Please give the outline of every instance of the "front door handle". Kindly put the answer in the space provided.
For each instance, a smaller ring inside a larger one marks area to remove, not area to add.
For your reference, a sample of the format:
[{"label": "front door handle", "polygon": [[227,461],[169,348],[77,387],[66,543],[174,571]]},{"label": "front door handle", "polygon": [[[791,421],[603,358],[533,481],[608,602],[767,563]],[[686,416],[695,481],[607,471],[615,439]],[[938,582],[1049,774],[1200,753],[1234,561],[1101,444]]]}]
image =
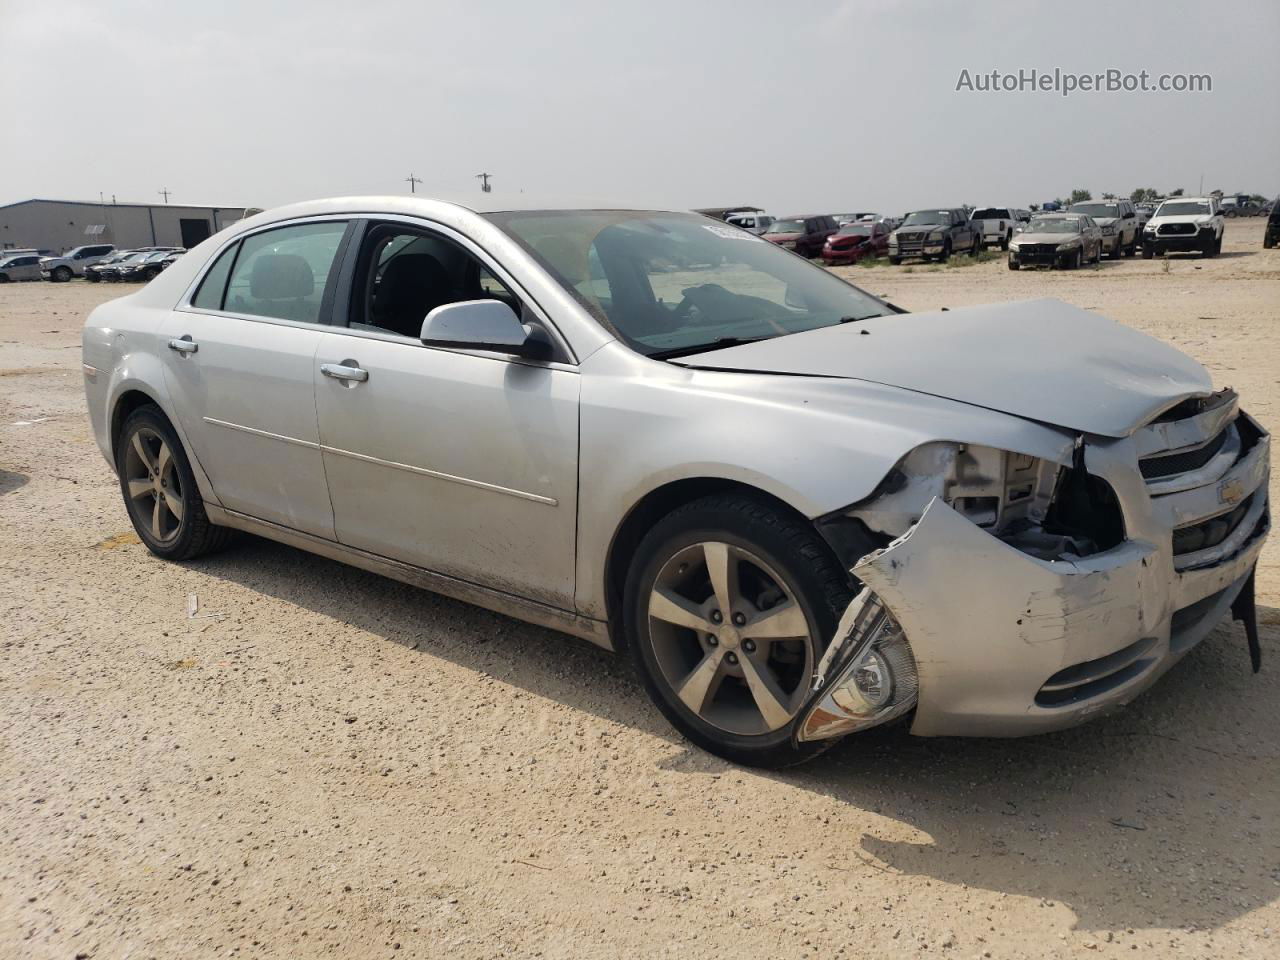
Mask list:
[{"label": "front door handle", "polygon": [[331,363],[324,363],[320,365],[320,370],[325,376],[335,379],[344,381],[363,382],[368,380],[369,375],[367,371],[361,368],[353,361],[349,360],[339,364]]},{"label": "front door handle", "polygon": [[198,344],[193,341],[190,335],[185,335],[180,338],[173,338],[168,341],[168,347],[173,350],[181,354],[192,354],[198,351]]}]

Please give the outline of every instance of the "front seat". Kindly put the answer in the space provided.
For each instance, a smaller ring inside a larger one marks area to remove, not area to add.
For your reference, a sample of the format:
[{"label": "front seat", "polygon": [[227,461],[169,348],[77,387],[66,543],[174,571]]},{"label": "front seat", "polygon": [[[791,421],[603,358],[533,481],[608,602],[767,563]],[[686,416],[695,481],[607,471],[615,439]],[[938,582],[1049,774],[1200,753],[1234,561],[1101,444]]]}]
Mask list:
[{"label": "front seat", "polygon": [[455,301],[448,272],[434,256],[424,253],[396,255],[388,264],[377,286],[372,305],[375,325],[392,332],[417,339],[420,335],[423,321],[428,313],[437,306]]},{"label": "front seat", "polygon": [[314,294],[314,274],[307,260],[300,256],[291,254],[262,254],[254,260],[250,278],[250,296],[256,300],[269,302],[270,315],[285,319],[315,319],[304,315],[312,309],[302,301]]}]

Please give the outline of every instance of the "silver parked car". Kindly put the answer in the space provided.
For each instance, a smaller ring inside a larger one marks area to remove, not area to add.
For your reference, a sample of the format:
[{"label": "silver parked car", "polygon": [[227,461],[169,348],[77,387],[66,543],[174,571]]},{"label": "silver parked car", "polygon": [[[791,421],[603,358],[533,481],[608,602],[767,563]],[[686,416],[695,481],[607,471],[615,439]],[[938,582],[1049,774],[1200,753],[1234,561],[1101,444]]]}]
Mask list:
[{"label": "silver parked car", "polygon": [[1103,251],[1103,239],[1101,230],[1089,216],[1075,214],[1036,214],[1008,245],[1009,255],[1007,263],[1009,269],[1016,270],[1023,266],[1036,265],[1074,269],[1088,263],[1095,264],[1100,262]]},{"label": "silver parked car", "polygon": [[0,254],[0,283],[13,282],[24,280],[41,280],[41,273],[39,264],[41,257],[37,254],[29,253],[14,255]]},{"label": "silver parked car", "polygon": [[911,315],[740,229],[692,214],[614,210],[477,213],[451,204],[404,197],[335,199],[255,215],[206,241],[136,293],[95,308],[84,327],[83,358],[90,420],[140,538],[158,556],[184,561],[221,546],[240,528],[628,652],[657,707],[695,744],[745,764],[795,763],[840,736],[905,716],[919,735],[1021,735],[1067,727],[1134,699],[1230,611],[1253,629],[1252,572],[1268,528],[1269,435],[1199,365],[1173,348],[1086,311],[1047,299]]}]

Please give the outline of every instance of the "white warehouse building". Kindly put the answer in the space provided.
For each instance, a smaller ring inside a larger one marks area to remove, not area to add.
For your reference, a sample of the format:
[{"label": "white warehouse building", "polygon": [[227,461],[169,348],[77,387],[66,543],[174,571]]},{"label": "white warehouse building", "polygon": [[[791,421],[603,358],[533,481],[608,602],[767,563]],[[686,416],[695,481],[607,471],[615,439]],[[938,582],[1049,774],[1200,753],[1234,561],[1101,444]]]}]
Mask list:
[{"label": "white warehouse building", "polygon": [[0,251],[31,248],[59,253],[84,244],[110,243],[119,248],[155,246],[191,247],[244,216],[245,208],[164,204],[68,201],[45,199],[32,199],[0,206]]}]

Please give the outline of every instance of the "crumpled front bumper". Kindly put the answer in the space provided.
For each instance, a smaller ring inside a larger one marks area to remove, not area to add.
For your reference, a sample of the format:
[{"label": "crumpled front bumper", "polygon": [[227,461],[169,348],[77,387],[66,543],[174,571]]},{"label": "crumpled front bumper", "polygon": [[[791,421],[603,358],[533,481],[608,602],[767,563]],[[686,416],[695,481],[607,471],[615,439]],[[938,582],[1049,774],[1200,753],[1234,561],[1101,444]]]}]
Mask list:
[{"label": "crumpled front bumper", "polygon": [[[1091,471],[1110,478],[1126,509],[1129,538],[1110,550],[1071,560],[1044,560],[1014,548],[967,520],[940,499],[933,498],[915,525],[885,548],[863,557],[850,571],[888,609],[907,640],[915,665],[913,734],[928,736],[1019,736],[1067,728],[1123,706],[1148,687],[1219,624],[1248,582],[1269,530],[1269,438],[1265,434],[1213,485],[1152,497],[1134,471],[1120,468],[1135,457],[1132,440],[1090,450]],[[837,735],[880,722],[869,713],[844,708],[845,724],[836,723],[837,703],[859,703],[850,668],[841,676],[826,677],[804,709],[796,738],[802,740]],[[1245,522],[1218,549],[1174,557],[1171,531],[1220,510],[1219,497],[1253,497]]]}]

